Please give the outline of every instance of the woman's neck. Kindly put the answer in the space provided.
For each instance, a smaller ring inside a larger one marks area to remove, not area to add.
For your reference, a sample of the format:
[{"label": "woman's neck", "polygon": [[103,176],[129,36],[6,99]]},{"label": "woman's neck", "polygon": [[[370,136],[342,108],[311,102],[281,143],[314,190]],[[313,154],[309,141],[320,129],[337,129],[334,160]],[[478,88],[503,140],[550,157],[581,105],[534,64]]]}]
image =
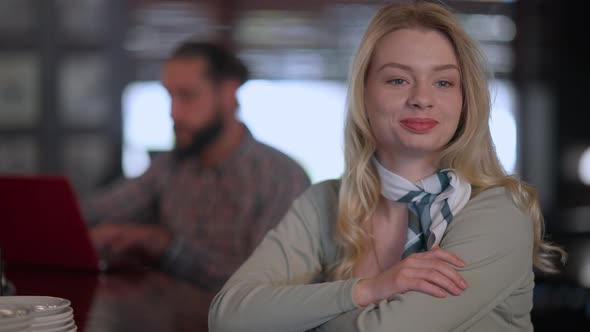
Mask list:
[{"label": "woman's neck", "polygon": [[402,177],[414,183],[435,173],[437,170],[433,165],[433,160],[422,158],[423,159],[396,158],[384,156],[378,156],[378,160],[384,167]]}]

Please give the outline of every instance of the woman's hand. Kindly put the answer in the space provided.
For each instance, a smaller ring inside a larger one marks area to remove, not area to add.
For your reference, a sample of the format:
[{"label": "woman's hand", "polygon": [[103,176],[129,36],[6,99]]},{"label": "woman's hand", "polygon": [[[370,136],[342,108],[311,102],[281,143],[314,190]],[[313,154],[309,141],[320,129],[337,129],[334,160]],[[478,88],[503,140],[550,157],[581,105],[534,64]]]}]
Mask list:
[{"label": "woman's hand", "polygon": [[372,278],[363,279],[357,283],[353,291],[354,300],[357,305],[364,306],[389,298],[396,294],[402,294],[408,291],[419,291],[443,299],[447,294],[458,295],[468,286],[463,277],[451,266],[464,267],[465,263],[455,255],[438,247],[434,248],[428,251],[411,255]]}]

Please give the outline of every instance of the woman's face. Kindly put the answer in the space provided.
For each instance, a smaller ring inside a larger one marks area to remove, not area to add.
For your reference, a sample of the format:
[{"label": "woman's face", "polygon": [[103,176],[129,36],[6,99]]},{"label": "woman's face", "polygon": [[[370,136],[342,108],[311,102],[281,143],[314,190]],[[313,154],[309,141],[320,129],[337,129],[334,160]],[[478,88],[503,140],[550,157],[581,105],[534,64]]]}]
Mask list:
[{"label": "woman's face", "polygon": [[398,158],[414,158],[433,160],[441,149],[451,140],[458,126],[462,105],[462,95],[459,66],[452,44],[443,34],[435,30],[413,28],[397,30],[386,35],[377,43],[367,75],[365,90],[365,106],[372,130],[377,142],[377,153],[381,162],[392,162]]}]

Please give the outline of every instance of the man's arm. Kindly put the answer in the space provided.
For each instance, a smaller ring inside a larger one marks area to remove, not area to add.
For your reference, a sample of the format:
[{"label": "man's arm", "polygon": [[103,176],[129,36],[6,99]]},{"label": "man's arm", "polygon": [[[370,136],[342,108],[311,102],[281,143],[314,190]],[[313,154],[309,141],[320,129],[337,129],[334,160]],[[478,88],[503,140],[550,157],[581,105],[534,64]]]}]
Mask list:
[{"label": "man's arm", "polygon": [[159,183],[165,177],[168,170],[167,164],[169,160],[165,155],[160,158],[156,159],[144,174],[137,178],[131,179],[121,179],[116,183],[96,194],[86,198],[81,204],[81,210],[90,229],[90,236],[102,259],[112,267],[124,267],[138,265],[151,264],[158,261],[169,244],[171,237],[167,229],[157,223],[157,202],[159,190]]},{"label": "man's arm", "polygon": [[81,211],[87,224],[91,227],[103,222],[118,223],[141,223],[154,222],[157,209],[158,185],[158,180],[165,175],[168,159],[164,156],[155,160],[145,173],[136,178],[130,179],[121,179],[112,185],[86,198],[81,201]]}]

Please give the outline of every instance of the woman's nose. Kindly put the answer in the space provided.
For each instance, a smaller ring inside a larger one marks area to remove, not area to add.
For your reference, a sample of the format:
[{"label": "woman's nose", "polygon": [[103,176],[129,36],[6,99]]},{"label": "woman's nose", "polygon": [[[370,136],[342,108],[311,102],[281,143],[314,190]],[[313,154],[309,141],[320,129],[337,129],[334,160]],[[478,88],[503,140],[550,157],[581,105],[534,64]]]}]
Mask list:
[{"label": "woman's nose", "polygon": [[430,87],[424,84],[416,83],[411,89],[411,91],[408,100],[409,105],[413,108],[423,110],[421,109],[426,109],[432,107],[432,97]]}]

